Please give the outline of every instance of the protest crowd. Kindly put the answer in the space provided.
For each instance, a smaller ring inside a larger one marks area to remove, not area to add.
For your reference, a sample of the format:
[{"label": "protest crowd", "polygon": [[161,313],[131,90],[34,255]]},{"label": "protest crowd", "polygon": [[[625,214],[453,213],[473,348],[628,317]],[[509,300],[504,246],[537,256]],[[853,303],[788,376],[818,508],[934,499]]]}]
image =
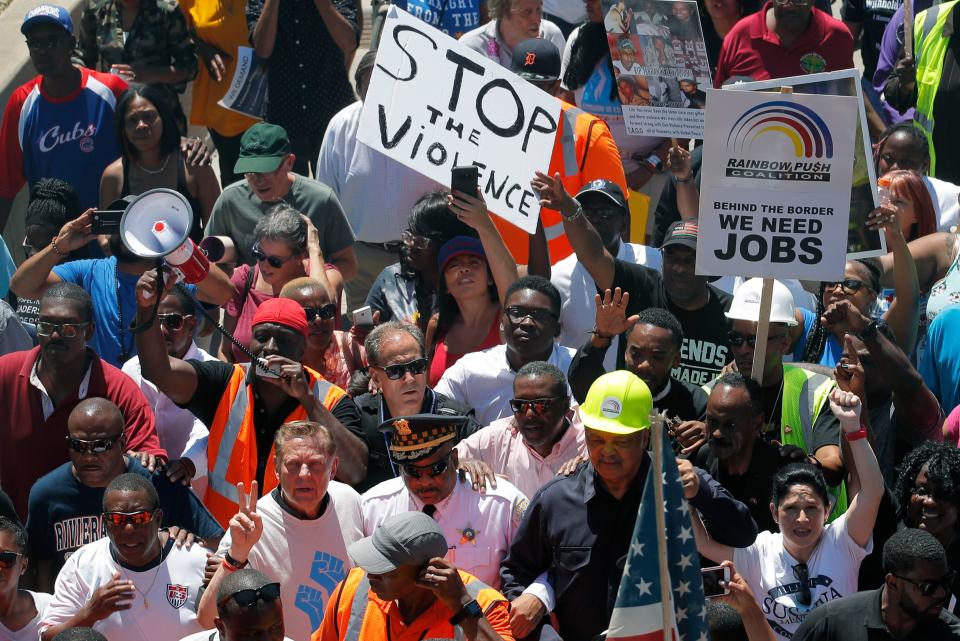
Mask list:
[{"label": "protest crowd", "polygon": [[[78,15],[54,4],[32,4],[7,55],[26,51],[37,75],[11,93],[0,124],[0,596],[0,641],[353,641],[674,639],[692,641],[960,640],[960,338],[960,191],[958,54],[953,31],[959,0],[840,0],[838,21],[828,0],[493,0],[181,0],[84,0]],[[735,133],[762,100],[767,129]],[[782,146],[797,162],[768,161]]]}]

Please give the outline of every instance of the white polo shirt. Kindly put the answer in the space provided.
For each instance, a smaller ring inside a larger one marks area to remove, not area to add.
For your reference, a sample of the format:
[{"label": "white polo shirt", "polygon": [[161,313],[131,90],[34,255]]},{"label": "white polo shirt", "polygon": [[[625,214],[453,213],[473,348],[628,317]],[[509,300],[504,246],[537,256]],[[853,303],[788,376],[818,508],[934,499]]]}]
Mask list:
[{"label": "white polo shirt", "polygon": [[[500,588],[499,564],[506,555],[528,503],[527,498],[513,485],[505,480],[498,480],[496,488],[488,487],[484,494],[474,491],[468,480],[458,481],[449,496],[435,505],[436,511],[433,517],[443,530],[449,547],[446,558],[459,569],[472,574],[491,587]],[[365,533],[370,537],[385,518],[406,512],[422,511],[424,504],[406,488],[402,478],[398,477],[379,483],[362,495],[363,527]]]},{"label": "white polo shirt", "polygon": [[[508,402],[513,398],[513,384],[516,372],[511,369],[506,356],[506,345],[500,345],[481,351],[467,354],[446,370],[436,386],[434,391],[474,408],[477,420],[481,425],[486,425],[501,417],[513,415]],[[570,348],[555,344],[547,362],[557,367],[566,375],[576,351]]]},{"label": "white polo shirt", "polygon": [[[576,254],[572,254],[551,267],[551,281],[560,292],[562,301],[560,318],[561,332],[558,341],[561,345],[577,350],[588,340],[595,325],[596,308],[594,296],[597,292],[596,284],[584,265],[578,260]],[[616,258],[626,262],[637,264],[659,271],[662,265],[662,256],[659,250],[644,245],[621,242]],[[611,345],[607,350],[604,360],[604,369],[609,372],[615,370],[618,351],[619,336],[615,336]]]},{"label": "white polo shirt", "polygon": [[93,628],[112,641],[156,641],[162,639],[177,639],[201,629],[195,613],[197,595],[203,580],[207,553],[200,545],[193,545],[190,549],[177,547],[171,539],[165,547],[160,565],[141,571],[136,571],[122,567],[114,558],[110,548],[110,539],[105,537],[81,547],[69,558],[56,579],[54,595],[41,624],[41,632],[53,626],[65,623],[87,603],[97,589],[113,580],[115,574],[119,574],[121,580],[133,581],[135,587],[130,609],[116,612],[94,624]]}]

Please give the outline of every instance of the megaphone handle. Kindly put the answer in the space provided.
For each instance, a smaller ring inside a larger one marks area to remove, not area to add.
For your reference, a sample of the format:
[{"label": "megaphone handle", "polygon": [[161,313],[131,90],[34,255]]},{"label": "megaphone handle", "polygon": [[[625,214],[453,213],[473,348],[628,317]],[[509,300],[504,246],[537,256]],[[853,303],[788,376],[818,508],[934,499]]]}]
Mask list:
[{"label": "megaphone handle", "polygon": [[135,325],[136,319],[132,322],[129,331],[135,335],[143,332],[151,328],[158,314],[158,310],[164,288],[163,261],[159,257],[156,261],[157,283],[156,298],[152,312],[148,320],[141,324]]}]

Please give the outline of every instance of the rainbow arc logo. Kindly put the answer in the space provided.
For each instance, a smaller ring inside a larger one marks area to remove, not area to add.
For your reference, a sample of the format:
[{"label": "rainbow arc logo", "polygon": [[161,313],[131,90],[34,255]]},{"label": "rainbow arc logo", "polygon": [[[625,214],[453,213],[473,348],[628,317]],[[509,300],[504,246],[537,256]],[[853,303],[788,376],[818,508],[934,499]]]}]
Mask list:
[{"label": "rainbow arc logo", "polygon": [[729,154],[742,155],[761,150],[759,146],[766,136],[784,136],[791,142],[796,158],[832,158],[834,150],[832,137],[826,123],[814,111],[803,105],[781,100],[775,100],[756,105],[743,113],[731,128],[727,141],[727,150]]}]

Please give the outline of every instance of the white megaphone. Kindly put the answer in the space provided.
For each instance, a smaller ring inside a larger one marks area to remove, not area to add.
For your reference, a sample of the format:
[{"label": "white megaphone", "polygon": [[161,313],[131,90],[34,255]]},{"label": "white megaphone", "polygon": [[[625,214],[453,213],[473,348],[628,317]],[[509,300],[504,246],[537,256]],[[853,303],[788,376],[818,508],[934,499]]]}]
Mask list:
[{"label": "white megaphone", "polygon": [[171,189],[158,188],[145,192],[137,197],[126,207],[120,222],[120,237],[125,246],[133,253],[144,258],[161,258],[176,271],[184,282],[196,284],[203,280],[209,271],[209,262],[205,254],[189,237],[194,214],[188,201],[183,195]]}]

